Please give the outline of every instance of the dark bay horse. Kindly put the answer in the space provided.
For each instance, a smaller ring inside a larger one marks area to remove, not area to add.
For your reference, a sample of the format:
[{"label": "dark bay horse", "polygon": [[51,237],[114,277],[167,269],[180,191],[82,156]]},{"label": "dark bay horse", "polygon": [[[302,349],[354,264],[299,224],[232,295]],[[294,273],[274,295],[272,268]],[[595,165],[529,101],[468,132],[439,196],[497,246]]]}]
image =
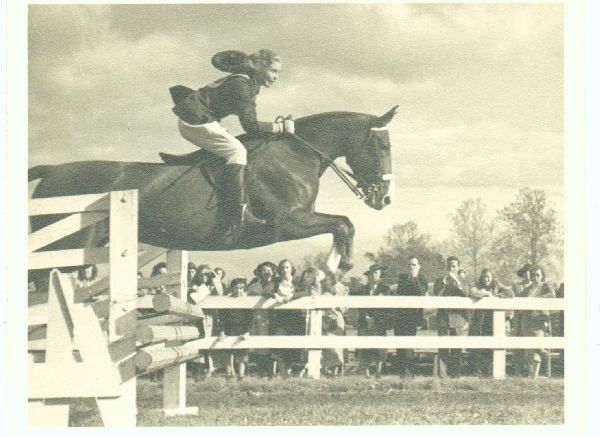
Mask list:
[{"label": "dark bay horse", "polygon": [[[33,194],[34,198],[87,194],[132,189],[139,189],[139,242],[171,249],[200,251],[246,249],[268,245],[282,241],[301,239],[328,233],[333,235],[335,248],[340,256],[339,268],[350,269],[352,265],[352,243],[355,228],[346,216],[319,213],[313,210],[319,187],[319,179],[333,159],[344,156],[359,187],[365,195],[365,204],[379,210],[392,201],[387,195],[392,177],[389,136],[386,127],[395,114],[396,106],[381,117],[358,113],[334,112],[313,115],[296,120],[296,134],[316,148],[318,152],[292,136],[282,135],[262,143],[250,154],[247,179],[249,200],[255,214],[267,220],[267,225],[247,230],[233,247],[224,245],[216,236],[217,209],[211,207],[213,190],[198,167],[165,165],[160,163],[97,161],[84,161],[53,165],[41,165],[29,169],[29,180],[41,179]],[[51,250],[99,245],[106,243],[106,230],[91,228],[47,246],[46,250]],[[32,231],[37,230],[60,218],[56,216],[32,217]]]}]

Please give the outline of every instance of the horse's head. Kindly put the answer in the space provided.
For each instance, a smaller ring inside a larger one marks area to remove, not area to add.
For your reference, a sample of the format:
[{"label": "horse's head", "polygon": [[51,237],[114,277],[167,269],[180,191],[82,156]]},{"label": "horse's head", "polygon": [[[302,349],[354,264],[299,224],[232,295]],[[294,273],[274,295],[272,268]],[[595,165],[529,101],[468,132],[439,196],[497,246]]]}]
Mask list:
[{"label": "horse's head", "polygon": [[351,176],[357,181],[357,187],[363,191],[365,203],[372,208],[380,210],[392,202],[391,190],[394,177],[391,166],[391,146],[387,126],[396,113],[397,105],[380,117],[369,117],[365,123],[357,123],[354,129],[360,129],[349,143],[345,152],[347,162],[353,172]]}]

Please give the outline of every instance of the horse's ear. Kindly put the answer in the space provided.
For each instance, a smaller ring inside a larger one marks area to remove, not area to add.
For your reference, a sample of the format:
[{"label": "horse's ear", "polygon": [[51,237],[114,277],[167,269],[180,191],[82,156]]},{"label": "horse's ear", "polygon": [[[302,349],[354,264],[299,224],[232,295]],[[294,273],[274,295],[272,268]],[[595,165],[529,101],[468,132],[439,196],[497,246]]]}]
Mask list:
[{"label": "horse's ear", "polygon": [[395,115],[398,107],[398,104],[391,109],[383,115],[376,119],[375,124],[374,122],[374,127],[383,127],[387,125],[392,119]]}]

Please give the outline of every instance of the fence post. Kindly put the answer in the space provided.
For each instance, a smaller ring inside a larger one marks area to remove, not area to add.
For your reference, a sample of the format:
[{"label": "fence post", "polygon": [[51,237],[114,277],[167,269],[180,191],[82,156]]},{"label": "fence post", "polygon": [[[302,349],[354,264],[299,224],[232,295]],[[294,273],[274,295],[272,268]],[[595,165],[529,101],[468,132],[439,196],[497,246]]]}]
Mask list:
[{"label": "fence post", "polygon": [[[506,368],[506,349],[493,349],[493,378],[497,379],[501,379],[505,378]],[[505,337],[505,310],[495,310],[493,313],[493,337],[495,338]]]},{"label": "fence post", "polygon": [[[186,414],[198,414],[198,407],[186,407],[186,375],[187,367],[185,362],[181,364],[168,367],[163,370],[163,410],[167,416]],[[167,292],[175,297],[187,302],[188,283],[187,285],[188,267],[188,251],[171,250],[167,252],[167,270],[170,272],[180,272],[180,284],[168,288]]]},{"label": "fence post", "polygon": [[[310,378],[318,379],[320,378],[321,362],[321,349],[310,349],[308,352],[307,373]],[[323,311],[319,309],[309,310],[309,327],[308,331],[310,336],[318,336],[322,335],[322,317]]]},{"label": "fence post", "polygon": [[109,347],[115,357],[123,381],[121,385],[122,395],[118,398],[97,399],[98,408],[105,426],[135,426],[137,413],[136,404],[136,373],[134,357],[136,353],[135,332],[137,320],[137,311],[135,305],[126,305],[137,300],[137,277],[138,191],[122,191],[109,193],[110,214],[109,223],[109,259],[110,271],[109,285],[111,306],[108,331]]}]

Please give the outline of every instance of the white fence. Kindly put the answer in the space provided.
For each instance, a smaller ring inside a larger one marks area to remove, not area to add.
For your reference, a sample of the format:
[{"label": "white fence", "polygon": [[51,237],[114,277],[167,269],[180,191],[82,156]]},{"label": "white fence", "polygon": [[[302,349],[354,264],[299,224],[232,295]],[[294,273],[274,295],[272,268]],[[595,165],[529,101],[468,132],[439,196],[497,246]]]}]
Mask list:
[{"label": "white fence", "polygon": [[[507,337],[505,333],[505,310],[564,310],[564,299],[518,298],[505,299],[488,297],[477,300],[461,297],[431,297],[379,296],[323,296],[305,297],[283,304],[278,304],[274,300],[260,297],[248,297],[236,298],[209,296],[196,305],[203,309],[237,309],[306,310],[310,312],[309,336],[250,336],[243,340],[236,337],[221,339],[213,337],[199,339],[187,342],[178,347],[178,352],[185,355],[195,350],[220,349],[257,349],[264,348],[309,349],[308,375],[318,379],[320,372],[320,348],[346,348],[359,349],[382,348],[456,348],[493,349],[493,377],[504,378],[506,366],[506,349],[564,349],[564,337]],[[323,310],[336,307],[355,308],[378,308],[393,309],[408,308],[493,310],[493,336],[420,336],[416,337],[402,336],[321,336],[321,321]]]}]

